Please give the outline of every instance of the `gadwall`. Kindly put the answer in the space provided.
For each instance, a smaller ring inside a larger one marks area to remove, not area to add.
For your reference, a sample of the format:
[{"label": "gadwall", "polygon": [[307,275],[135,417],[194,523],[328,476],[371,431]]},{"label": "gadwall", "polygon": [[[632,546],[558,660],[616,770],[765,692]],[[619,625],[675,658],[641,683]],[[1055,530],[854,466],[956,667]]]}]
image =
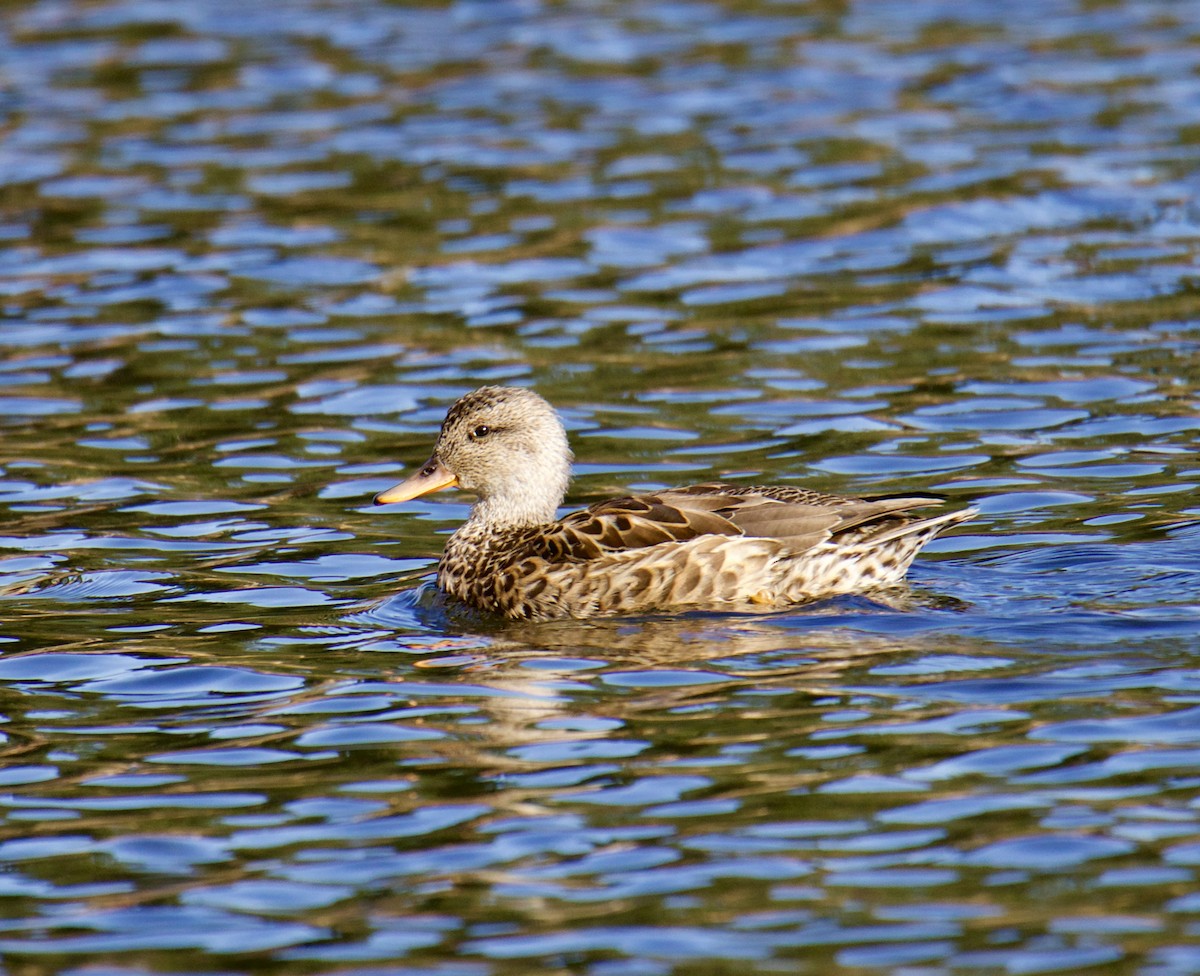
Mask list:
[{"label": "gadwall", "polygon": [[555,519],[567,489],[573,457],[563,425],[550,404],[528,389],[488,386],[464,395],[448,411],[430,459],[408,479],[376,496],[376,504],[401,502],[448,487],[459,487],[478,496],[467,520],[448,540],[438,566],[437,584],[446,593],[477,609],[520,620],[696,609],[745,610],[777,608],[841,594],[867,591],[900,584],[917,552],[944,529],[972,518],[976,510],[966,509],[926,517],[907,514],[914,509],[943,503],[930,495],[865,498],[831,496],[792,486],[739,486],[717,483],[695,485],[607,500]]}]

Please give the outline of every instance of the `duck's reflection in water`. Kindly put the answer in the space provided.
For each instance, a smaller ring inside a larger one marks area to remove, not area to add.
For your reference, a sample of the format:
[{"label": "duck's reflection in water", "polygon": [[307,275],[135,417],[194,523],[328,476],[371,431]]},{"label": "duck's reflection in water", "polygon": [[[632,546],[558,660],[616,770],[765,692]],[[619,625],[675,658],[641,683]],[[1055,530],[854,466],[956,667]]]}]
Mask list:
[{"label": "duck's reflection in water", "polygon": [[[677,616],[573,620],[528,624],[464,617],[429,593],[380,603],[350,618],[356,625],[411,624],[422,614],[438,614],[440,634],[453,634],[391,674],[388,681],[420,698],[434,692],[441,703],[455,698],[476,708],[482,721],[436,748],[443,759],[494,773],[538,770],[589,762],[584,742],[633,737],[644,724],[676,723],[684,739],[708,735],[696,719],[715,710],[731,723],[730,735],[755,737],[754,720],[767,721],[758,731],[766,732],[782,707],[790,712],[789,735],[801,738],[822,728],[829,701],[845,701],[878,665],[932,653],[978,653],[935,627],[956,605],[922,592],[900,587],[869,600],[858,596],[776,615],[692,614]],[[573,761],[568,743],[580,743],[581,757]]]}]

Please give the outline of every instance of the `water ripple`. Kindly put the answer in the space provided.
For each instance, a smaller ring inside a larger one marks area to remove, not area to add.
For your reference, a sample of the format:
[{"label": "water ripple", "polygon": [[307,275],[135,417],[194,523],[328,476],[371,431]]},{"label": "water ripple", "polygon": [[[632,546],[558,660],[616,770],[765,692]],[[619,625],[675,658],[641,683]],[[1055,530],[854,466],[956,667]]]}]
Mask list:
[{"label": "water ripple", "polygon": [[[1045,0],[1031,18],[977,0],[827,5],[576,2],[272,4],[60,1],[4,7],[0,181],[0,503],[7,513],[1,555],[0,891],[9,896],[0,949],[13,970],[258,972],[339,971],[485,976],[560,970],[607,976],[709,971],[1195,973],[1196,745],[1198,539],[1194,300],[1197,7],[1146,0]],[[484,382],[534,386],[560,407],[578,457],[571,504],[689,481],[782,482],[860,495],[938,492],[982,515],[927,548],[903,593],[851,596],[767,615],[690,615],[523,626],[482,618],[439,596],[428,577],[467,500],[447,493],[381,511],[368,500],[426,458],[448,403]]]}]

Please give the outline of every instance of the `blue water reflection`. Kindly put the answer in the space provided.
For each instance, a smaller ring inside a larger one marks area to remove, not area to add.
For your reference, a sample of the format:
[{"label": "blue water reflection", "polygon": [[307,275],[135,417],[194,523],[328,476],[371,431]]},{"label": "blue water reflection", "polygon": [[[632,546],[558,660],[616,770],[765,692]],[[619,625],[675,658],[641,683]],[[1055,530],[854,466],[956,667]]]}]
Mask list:
[{"label": "blue water reflection", "polygon": [[[438,976],[862,973],[1200,972],[1196,948],[1198,552],[1194,292],[1200,229],[1195,206],[1200,7],[1163,0],[1045,0],[1033,12],[985,2],[713,3],[242,3],[61,0],[0,9],[0,507],[0,818],[0,953],[15,972],[398,973]],[[468,500],[447,494],[382,511],[370,499],[425,456],[449,401],[489,381],[535,386],[561,409],[578,458],[571,502],[707,478],[789,482],[840,493],[944,492],[978,506],[982,517],[930,546],[905,593],[846,597],[787,612],[502,625],[444,601],[427,577]]]}]

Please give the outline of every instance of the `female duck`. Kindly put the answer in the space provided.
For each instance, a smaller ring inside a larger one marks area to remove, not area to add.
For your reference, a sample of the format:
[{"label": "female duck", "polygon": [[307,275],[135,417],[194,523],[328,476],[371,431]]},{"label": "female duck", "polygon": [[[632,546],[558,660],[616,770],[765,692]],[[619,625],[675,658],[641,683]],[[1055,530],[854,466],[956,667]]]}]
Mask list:
[{"label": "female duck", "polygon": [[375,497],[377,505],[404,501],[448,487],[461,487],[479,497],[466,522],[449,538],[438,566],[437,584],[444,592],[476,608],[521,620],[696,608],[741,609],[777,607],[900,583],[917,552],[944,529],[976,515],[969,509],[927,517],[909,515],[909,510],[942,502],[933,495],[862,499],[826,495],[791,486],[760,487],[702,484],[604,501],[556,520],[556,511],[566,494],[572,457],[564,428],[548,402],[527,389],[487,386],[461,397],[448,411],[430,459],[410,478]]}]

